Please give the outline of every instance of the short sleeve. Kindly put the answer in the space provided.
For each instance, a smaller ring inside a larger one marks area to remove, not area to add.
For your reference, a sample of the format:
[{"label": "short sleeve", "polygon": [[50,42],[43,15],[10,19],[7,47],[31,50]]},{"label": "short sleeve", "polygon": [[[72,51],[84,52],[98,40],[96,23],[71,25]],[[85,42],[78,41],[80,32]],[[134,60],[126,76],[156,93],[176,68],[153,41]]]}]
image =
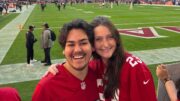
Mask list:
[{"label": "short sleeve", "polygon": [[138,57],[132,56],[131,59],[132,61],[131,62],[127,61],[129,62],[130,70],[130,97],[131,101],[157,101],[157,100],[155,92],[155,88],[153,78],[149,69],[144,62],[141,61]]}]

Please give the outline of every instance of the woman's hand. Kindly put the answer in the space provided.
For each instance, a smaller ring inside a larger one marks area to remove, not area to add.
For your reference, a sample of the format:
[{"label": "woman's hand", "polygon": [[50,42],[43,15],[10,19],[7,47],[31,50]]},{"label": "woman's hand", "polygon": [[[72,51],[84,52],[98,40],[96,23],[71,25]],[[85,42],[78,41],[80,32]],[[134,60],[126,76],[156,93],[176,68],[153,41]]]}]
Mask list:
[{"label": "woman's hand", "polygon": [[156,70],[156,74],[159,79],[164,80],[169,78],[169,75],[165,65],[161,64],[162,65],[158,65]]},{"label": "woman's hand", "polygon": [[48,72],[53,73],[51,74],[56,75],[58,72],[57,65],[59,64],[53,64],[48,68]]},{"label": "woman's hand", "polygon": [[59,64],[53,64],[49,67],[48,68],[48,69],[42,77],[44,77],[49,73],[54,74],[52,75],[56,75],[58,72],[58,70],[56,66]]}]

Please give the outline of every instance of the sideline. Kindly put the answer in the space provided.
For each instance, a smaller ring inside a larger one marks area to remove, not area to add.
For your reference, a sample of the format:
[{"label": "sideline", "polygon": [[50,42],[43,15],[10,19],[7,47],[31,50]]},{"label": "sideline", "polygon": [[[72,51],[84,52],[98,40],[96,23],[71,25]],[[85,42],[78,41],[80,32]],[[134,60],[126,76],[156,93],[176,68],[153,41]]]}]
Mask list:
[{"label": "sideline", "polygon": [[23,26],[33,10],[35,6],[36,5],[32,5],[27,9],[26,9],[21,13],[13,20],[5,26],[0,30],[0,48],[1,46],[0,51],[0,64],[1,64],[9,49],[13,43],[20,31],[21,30],[17,27],[19,26]]},{"label": "sideline", "polygon": [[[13,64],[7,65],[0,65],[0,84],[14,83],[19,82],[35,80],[39,80],[44,74],[47,70],[48,67],[43,66],[40,62],[39,60],[38,62],[32,63],[35,65],[31,67],[26,67],[26,63]],[[153,49],[153,50],[135,51],[129,52],[131,53],[136,56],[137,56],[141,59],[148,65],[164,63],[180,61],[180,47],[173,47],[171,48]],[[60,59],[56,60],[53,60],[52,63],[61,63],[65,61],[65,59]]]}]

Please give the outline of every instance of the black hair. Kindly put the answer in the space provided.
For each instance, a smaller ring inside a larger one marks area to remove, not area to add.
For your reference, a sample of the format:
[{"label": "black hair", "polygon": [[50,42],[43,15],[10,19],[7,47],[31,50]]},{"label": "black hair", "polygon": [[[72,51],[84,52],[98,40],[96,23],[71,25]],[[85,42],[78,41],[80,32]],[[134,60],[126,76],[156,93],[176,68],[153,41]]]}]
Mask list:
[{"label": "black hair", "polygon": [[[107,69],[105,73],[105,77],[106,77],[108,82],[106,84],[104,93],[104,97],[107,98],[115,98],[115,94],[117,89],[119,88],[120,76],[120,72],[125,59],[125,55],[121,40],[118,30],[116,28],[108,18],[102,17],[98,16],[100,17],[96,17],[91,23],[91,26],[92,24],[93,28],[95,28],[101,25],[107,27],[110,31],[114,38],[116,42],[116,48],[113,54],[109,60],[108,61]],[[93,52],[93,57],[99,59],[101,59],[101,55],[100,57],[96,52]],[[93,41],[95,41],[95,37],[93,35]]]},{"label": "black hair", "polygon": [[179,101],[180,99],[180,77],[175,84],[177,89],[177,97]]},{"label": "black hair", "polygon": [[49,27],[48,23],[44,23],[45,28],[49,28]]},{"label": "black hair", "polygon": [[30,30],[36,27],[32,25],[30,25],[29,28]]},{"label": "black hair", "polygon": [[64,49],[66,44],[66,43],[69,32],[73,29],[81,29],[86,33],[91,44],[94,42],[92,41],[93,33],[92,26],[85,21],[81,19],[77,19],[75,20],[74,20],[71,22],[64,24],[60,31],[59,39],[59,43]]}]

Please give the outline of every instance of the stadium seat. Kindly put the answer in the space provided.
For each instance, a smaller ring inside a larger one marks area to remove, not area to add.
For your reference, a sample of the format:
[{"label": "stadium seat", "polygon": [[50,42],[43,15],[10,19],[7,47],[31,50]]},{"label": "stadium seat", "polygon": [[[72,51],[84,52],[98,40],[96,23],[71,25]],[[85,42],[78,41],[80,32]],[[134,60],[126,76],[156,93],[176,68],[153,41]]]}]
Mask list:
[{"label": "stadium seat", "polygon": [[[175,64],[171,64],[167,65],[167,69],[170,75],[171,75],[171,79],[175,82],[180,78],[180,63],[173,63]],[[170,101],[170,100],[167,93],[164,85],[162,81],[160,80],[158,80],[158,84],[157,93],[158,97],[157,95],[158,99],[158,101]]]}]

